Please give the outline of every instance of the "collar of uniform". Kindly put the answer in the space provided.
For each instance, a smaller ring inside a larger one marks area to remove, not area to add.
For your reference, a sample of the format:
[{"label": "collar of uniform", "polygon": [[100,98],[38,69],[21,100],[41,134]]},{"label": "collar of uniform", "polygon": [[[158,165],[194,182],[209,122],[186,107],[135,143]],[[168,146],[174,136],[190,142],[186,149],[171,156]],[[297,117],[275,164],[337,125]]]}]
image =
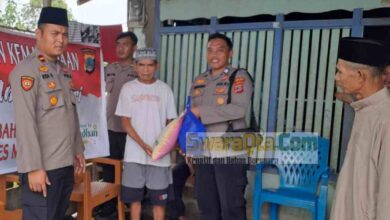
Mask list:
[{"label": "collar of uniform", "polygon": [[116,64],[116,69],[120,72],[126,71],[127,70],[132,69],[134,68],[133,64],[127,65],[121,65],[119,62],[114,64]]},{"label": "collar of uniform", "polygon": [[119,64],[119,65],[122,70],[126,70],[131,69],[134,67],[133,64],[133,63],[129,65],[123,65]]},{"label": "collar of uniform", "polygon": [[351,107],[352,107],[357,111],[364,109],[366,107],[373,105],[375,105],[384,101],[385,100],[390,98],[390,94],[389,90],[385,87],[384,88],[380,90],[372,95],[361,100],[356,101],[352,103],[351,102]]},{"label": "collar of uniform", "polygon": [[[32,53],[33,56],[37,58],[40,62],[46,64],[48,63],[57,64],[58,61],[59,63],[58,59],[52,60],[54,61],[49,60],[45,57],[44,56],[42,52],[37,48],[34,48],[34,49]],[[44,60],[42,60],[44,61],[40,60],[40,56],[43,56],[44,58]]]},{"label": "collar of uniform", "polygon": [[207,79],[212,80],[213,80],[213,81],[218,79],[225,74],[228,74],[232,72],[233,69],[230,65],[226,67],[225,68],[222,72],[215,76],[212,76],[211,74],[211,70],[208,70],[207,75]]},{"label": "collar of uniform", "polygon": [[31,54],[32,56],[37,58],[41,63],[46,63],[47,59],[45,57],[44,60],[41,60],[40,57],[41,53],[42,54],[39,49],[35,48],[34,49]]},{"label": "collar of uniform", "polygon": [[130,76],[135,78],[137,77],[137,73],[135,71],[133,64],[123,66],[118,63],[116,67],[116,73],[119,75],[125,75]]}]

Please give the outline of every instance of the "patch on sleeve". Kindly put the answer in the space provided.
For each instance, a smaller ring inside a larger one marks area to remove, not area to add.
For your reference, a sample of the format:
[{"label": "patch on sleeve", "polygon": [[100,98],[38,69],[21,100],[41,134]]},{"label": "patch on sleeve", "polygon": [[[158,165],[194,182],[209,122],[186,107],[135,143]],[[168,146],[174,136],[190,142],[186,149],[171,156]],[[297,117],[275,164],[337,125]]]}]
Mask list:
[{"label": "patch on sleeve", "polygon": [[241,76],[237,76],[234,81],[234,83],[244,83],[245,81],[245,77]]},{"label": "patch on sleeve", "polygon": [[238,94],[243,92],[244,90],[244,83],[242,82],[236,83],[236,81],[233,85],[233,93]]},{"label": "patch on sleeve", "polygon": [[21,86],[23,90],[27,91],[31,90],[32,87],[33,89],[34,83],[34,78],[29,76],[22,76],[21,79]]}]

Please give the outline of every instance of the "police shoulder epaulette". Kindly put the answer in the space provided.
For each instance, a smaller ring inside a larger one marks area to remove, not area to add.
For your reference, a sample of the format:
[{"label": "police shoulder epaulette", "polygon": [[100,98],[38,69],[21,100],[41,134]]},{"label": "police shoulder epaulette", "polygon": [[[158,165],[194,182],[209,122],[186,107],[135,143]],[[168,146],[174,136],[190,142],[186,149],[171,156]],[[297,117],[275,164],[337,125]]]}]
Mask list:
[{"label": "police shoulder epaulette", "polygon": [[40,53],[37,57],[39,61],[43,63],[47,61],[46,60],[45,57],[41,54]]}]

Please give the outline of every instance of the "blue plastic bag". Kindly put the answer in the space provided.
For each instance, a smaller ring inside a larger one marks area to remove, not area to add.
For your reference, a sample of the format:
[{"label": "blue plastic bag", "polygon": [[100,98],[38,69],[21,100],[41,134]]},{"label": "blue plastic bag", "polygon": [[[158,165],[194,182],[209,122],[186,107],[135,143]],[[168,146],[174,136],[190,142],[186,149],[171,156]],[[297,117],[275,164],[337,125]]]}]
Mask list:
[{"label": "blue plastic bag", "polygon": [[187,97],[186,110],[183,121],[182,126],[179,132],[178,142],[183,153],[187,153],[193,156],[200,154],[203,150],[203,145],[206,134],[206,127],[202,123],[191,111],[190,97]]}]

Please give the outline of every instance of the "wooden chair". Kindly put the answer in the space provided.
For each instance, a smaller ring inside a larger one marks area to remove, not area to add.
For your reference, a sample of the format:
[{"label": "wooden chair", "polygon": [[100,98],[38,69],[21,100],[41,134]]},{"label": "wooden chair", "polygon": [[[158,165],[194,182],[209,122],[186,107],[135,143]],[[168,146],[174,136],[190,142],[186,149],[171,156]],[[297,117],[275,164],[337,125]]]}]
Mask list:
[{"label": "wooden chair", "polygon": [[6,210],[7,198],[7,193],[6,191],[7,183],[19,183],[19,179],[18,175],[10,174],[8,175],[0,175],[0,220],[21,220],[22,218],[22,209],[8,210]]},{"label": "wooden chair", "polygon": [[121,177],[122,164],[121,161],[105,158],[96,158],[94,159],[88,160],[88,163],[97,164],[104,164],[113,165],[115,168],[115,182],[113,183],[104,182],[96,181],[91,181],[91,173],[88,169],[84,174],[76,178],[76,179],[73,191],[71,195],[71,201],[76,202],[77,204],[77,220],[92,220],[92,214],[93,208],[99,205],[116,197],[118,198],[118,202],[117,206],[118,210],[118,220],[124,220],[124,208],[123,204],[120,199]]}]

